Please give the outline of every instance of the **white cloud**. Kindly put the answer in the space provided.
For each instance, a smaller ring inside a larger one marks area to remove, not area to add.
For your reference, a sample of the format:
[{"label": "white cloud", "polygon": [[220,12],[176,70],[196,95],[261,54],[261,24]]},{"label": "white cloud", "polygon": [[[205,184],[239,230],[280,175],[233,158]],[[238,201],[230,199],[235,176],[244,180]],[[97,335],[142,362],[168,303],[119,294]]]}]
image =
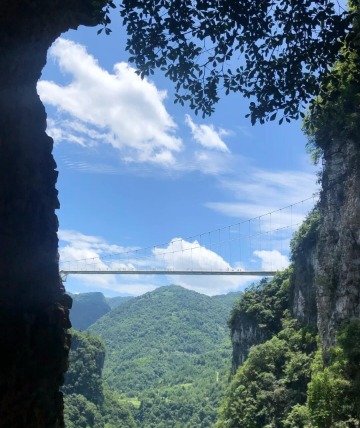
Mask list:
[{"label": "white cloud", "polygon": [[[72,270],[80,270],[111,269],[109,268],[118,269],[124,268],[133,269],[134,267],[126,256],[132,253],[138,249],[131,247],[125,247],[108,243],[101,237],[86,235],[76,231],[68,230],[60,230],[58,234],[60,242],[60,251],[61,269]],[[120,264],[118,258],[113,257],[118,254],[126,255],[125,256]]]},{"label": "white cloud", "polygon": [[115,175],[121,172],[115,167],[111,165],[99,163],[90,163],[82,161],[75,161],[66,157],[62,157],[62,162],[70,169],[79,171],[95,173],[100,174],[108,174]]},{"label": "white cloud", "polygon": [[[243,270],[238,262],[229,263],[218,253],[200,244],[198,240],[190,241],[179,238],[175,238],[164,248],[141,249],[110,244],[100,237],[86,235],[75,231],[61,230],[59,234],[60,242],[61,270],[125,270],[148,269],[179,270]],[[123,275],[105,274],[101,275],[91,274],[83,274],[76,276],[70,276],[68,280],[73,284],[73,288],[79,290],[79,284],[86,285],[89,289],[108,290],[136,295],[144,292],[153,290],[159,286],[171,283],[209,295],[221,294],[241,288],[258,278],[253,277],[239,276],[185,276],[174,275],[161,276],[133,274],[129,275]]]},{"label": "white cloud", "polygon": [[[123,62],[115,64],[113,72],[109,72],[100,67],[96,59],[88,53],[84,46],[65,39],[59,38],[50,49],[50,56],[59,66],[63,74],[70,76],[70,82],[63,85],[51,81],[43,80],[38,83],[38,91],[43,103],[55,107],[56,114],[49,115],[47,133],[54,138],[55,144],[66,142],[86,148],[94,148],[105,144],[117,151],[116,158],[122,165],[122,169],[128,165],[135,173],[139,165],[162,166],[166,171],[183,172],[198,171],[209,175],[230,174],[235,160],[223,139],[231,132],[210,124],[196,124],[189,115],[185,115],[185,122],[190,128],[194,143],[188,141],[186,147],[178,134],[177,126],[165,107],[166,91],[161,91],[148,79],[141,79],[132,67]],[[79,169],[90,171],[99,168]]]},{"label": "white cloud", "polygon": [[306,198],[316,191],[317,187],[315,174],[311,172],[301,171],[271,171],[252,168],[248,168],[247,174],[239,180],[235,181],[223,181],[223,186],[231,191],[236,198],[247,199],[253,201],[262,201],[264,205],[270,206],[276,208],[294,203]]},{"label": "white cloud", "polygon": [[91,249],[95,250],[98,254],[103,255],[109,254],[122,253],[128,251],[134,251],[138,248],[134,247],[127,247],[121,246],[114,244],[108,244],[103,238],[96,236],[86,235],[81,233],[77,231],[70,230],[66,230],[62,229],[58,233],[59,240],[67,243],[66,247],[76,247],[82,250],[87,250]]},{"label": "white cloud", "polygon": [[[171,270],[206,270],[213,271],[220,270],[224,271],[243,270],[237,262],[232,265],[216,252],[209,249],[202,245],[196,240],[191,242],[180,238],[173,238],[166,248],[155,248],[153,252],[161,267]],[[194,276],[176,275],[172,275],[168,277],[173,283],[204,294],[211,295],[223,294],[244,287],[258,278],[257,277],[216,275],[217,276],[205,275]]]},{"label": "white cloud", "polygon": [[[121,269],[133,270],[141,261],[136,258],[137,247],[126,247],[108,243],[103,238],[96,236],[86,235],[76,231],[68,230],[60,230],[58,233],[60,241],[60,270],[123,270]],[[125,278],[118,275],[110,274],[103,274],[101,275],[91,274],[71,275],[67,280],[66,285],[70,284],[70,290],[82,288],[105,291],[110,290],[116,292],[137,295],[153,290],[162,284],[154,282],[150,276],[146,276],[132,275]]]},{"label": "white cloud", "polygon": [[196,151],[194,155],[194,161],[195,168],[205,174],[217,176],[225,173],[230,174],[231,170],[234,165],[234,158],[231,154],[227,153],[220,153],[208,151]]},{"label": "white cloud", "polygon": [[[302,222],[307,211],[302,209],[302,203],[293,207],[285,208],[277,210],[274,205],[259,205],[245,202],[243,203],[239,202],[227,203],[215,202],[217,203],[207,203],[206,206],[228,216],[240,219],[254,219],[254,223],[261,221],[260,232],[268,232],[283,228],[289,228],[293,230]],[[312,198],[305,206],[308,208],[312,203]]]},{"label": "white cloud", "polygon": [[114,137],[111,133],[101,132],[99,128],[94,127],[90,127],[90,125],[86,125],[79,120],[73,120],[65,119],[58,121],[50,118],[47,122],[47,132],[54,140],[57,145],[60,141],[64,141],[77,144],[83,147],[94,147],[101,143],[105,142],[107,143],[114,142]]},{"label": "white cloud", "polygon": [[260,250],[254,251],[254,255],[261,259],[261,266],[262,270],[271,271],[285,270],[290,264],[289,259],[286,255],[281,254],[279,251],[275,250],[268,251],[264,250]]},{"label": "white cloud", "polygon": [[153,253],[158,260],[163,262],[166,268],[174,270],[190,269],[193,270],[231,270],[232,268],[229,263],[216,253],[199,244],[197,240],[190,242],[180,238],[173,238],[166,248],[154,248]]},{"label": "white cloud", "polygon": [[60,124],[54,121],[49,121],[49,133],[57,139],[70,141],[85,146],[102,143],[106,143],[121,151],[124,160],[128,162],[148,162],[164,165],[170,165],[176,162],[173,154],[182,150],[182,140],[175,135],[176,126],[173,120],[166,110],[163,103],[167,92],[158,90],[153,83],[146,79],[141,79],[127,63],[117,63],[112,74],[101,68],[95,59],[87,53],[85,47],[68,40],[60,38],[54,44],[50,51],[50,55],[58,62],[62,71],[72,76],[72,82],[65,86],[61,86],[51,81],[39,81],[38,86],[38,91],[43,102],[54,106],[60,111],[70,115],[71,119]]},{"label": "white cloud", "polygon": [[[236,219],[235,225],[231,228],[234,234],[241,234],[253,249],[261,249],[269,252],[278,251],[282,254],[288,254],[290,240],[294,232],[302,222],[317,200],[317,192],[316,175],[305,171],[265,171],[249,167],[240,172],[237,179],[221,180],[221,185],[230,195],[230,201],[209,202],[204,204],[209,208],[229,217]],[[266,253],[257,253],[260,258],[260,254],[265,258]]]},{"label": "white cloud", "polygon": [[[264,229],[271,230],[278,229],[284,227],[297,227],[303,220],[309,210],[317,199],[316,194],[318,187],[315,174],[298,171],[280,171],[272,172],[248,168],[245,174],[236,180],[222,180],[221,184],[224,189],[230,192],[232,198],[232,202],[207,202],[206,206],[227,216],[239,219],[239,221],[252,218],[261,217]],[[270,212],[272,214],[263,215]]]},{"label": "white cloud", "polygon": [[222,129],[216,130],[213,125],[209,125],[201,124],[199,125],[194,123],[190,116],[186,113],[185,118],[186,124],[190,127],[192,135],[195,141],[197,141],[199,144],[207,149],[216,150],[227,153],[230,151],[227,146],[222,139],[223,136],[229,135],[229,131]]}]

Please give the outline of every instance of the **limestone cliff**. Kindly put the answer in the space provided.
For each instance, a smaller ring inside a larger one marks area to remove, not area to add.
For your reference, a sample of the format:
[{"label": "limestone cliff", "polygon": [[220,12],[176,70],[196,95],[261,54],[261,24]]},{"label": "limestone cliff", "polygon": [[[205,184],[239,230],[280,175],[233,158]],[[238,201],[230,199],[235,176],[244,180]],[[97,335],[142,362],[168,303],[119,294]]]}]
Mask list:
[{"label": "limestone cliff", "polygon": [[57,178],[56,164],[52,155],[53,140],[46,134],[46,112],[36,92],[36,85],[46,61],[47,50],[55,39],[63,32],[82,24],[95,25],[94,4],[91,0],[3,0],[1,4],[0,23],[0,228],[0,315],[1,341],[0,390],[0,428],[57,428],[63,426],[63,407],[62,396],[59,390],[67,364],[69,337],[66,330],[70,326],[68,312],[72,300],[65,295],[58,271],[57,232],[58,224],[55,211],[59,206],[55,185]]},{"label": "limestone cliff", "polygon": [[342,322],[360,316],[360,157],[360,147],[354,140],[333,139],[324,152],[325,167],[323,172],[322,181],[323,188],[319,207],[321,219],[321,225],[316,247],[315,262],[316,299],[318,312],[318,327],[324,350],[328,350],[335,342],[335,334]]},{"label": "limestone cliff", "polygon": [[293,273],[290,279],[290,310],[293,316],[304,324],[316,327],[317,321],[316,288],[315,283],[316,251],[320,225],[320,213],[317,206],[311,211],[308,216],[295,234],[290,244],[291,250],[291,257],[293,264]]},{"label": "limestone cliff", "polygon": [[[344,322],[360,316],[360,147],[353,140],[333,139],[324,152],[324,166],[322,174],[322,191],[319,203],[305,221],[296,234],[291,244],[293,267],[290,277],[289,298],[290,296],[289,308],[293,316],[307,326],[318,329],[326,361],[329,349],[335,344],[337,332]],[[232,325],[232,337],[234,354],[233,361],[233,372],[244,362],[250,347],[268,339],[270,331],[264,330],[258,319],[249,316],[248,312],[240,311]]]},{"label": "limestone cliff", "polygon": [[310,143],[317,154],[321,156],[323,167],[321,178],[322,189],[318,209],[320,221],[316,243],[308,254],[314,274],[313,282],[309,281],[307,286],[315,289],[317,310],[317,324],[326,361],[329,348],[335,344],[337,332],[344,322],[360,316],[360,148],[359,144],[360,126],[360,56],[356,49],[344,50],[344,58],[331,71],[328,82],[324,85],[320,98],[314,102],[309,115],[304,124]]},{"label": "limestone cliff", "polygon": [[264,279],[258,284],[251,287],[242,294],[239,301],[234,308],[229,323],[231,331],[231,337],[233,349],[232,370],[233,375],[239,366],[244,362],[247,357],[251,347],[264,342],[280,331],[282,326],[281,321],[283,313],[289,306],[289,281],[293,271],[290,269],[282,273],[278,273],[273,279]]},{"label": "limestone cliff", "polygon": [[250,349],[253,346],[264,342],[271,337],[268,331],[266,331],[260,327],[253,317],[249,316],[245,312],[238,315],[232,327],[231,337],[233,350],[232,367],[231,372],[234,376],[238,367],[243,364],[247,357]]}]

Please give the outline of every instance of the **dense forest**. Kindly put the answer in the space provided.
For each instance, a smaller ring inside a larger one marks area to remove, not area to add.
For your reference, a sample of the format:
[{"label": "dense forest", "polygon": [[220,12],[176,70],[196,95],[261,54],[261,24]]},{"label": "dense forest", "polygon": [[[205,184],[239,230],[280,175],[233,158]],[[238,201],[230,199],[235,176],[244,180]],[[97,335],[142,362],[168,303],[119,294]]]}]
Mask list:
[{"label": "dense forest", "polygon": [[[176,286],[166,286],[136,298],[117,301],[112,310],[99,318],[86,332],[81,333],[74,330],[70,361],[70,367],[63,390],[65,394],[65,411],[67,426],[106,428],[113,426],[156,428],[174,427],[179,428],[189,427],[206,428],[213,426],[217,417],[217,409],[223,396],[230,372],[231,346],[227,323],[232,308],[241,293],[231,293],[227,295],[210,297]],[[76,319],[83,313],[86,319],[89,306],[103,305],[103,301],[98,292],[75,296],[77,302]],[[116,422],[119,414],[124,416],[123,425]]]}]

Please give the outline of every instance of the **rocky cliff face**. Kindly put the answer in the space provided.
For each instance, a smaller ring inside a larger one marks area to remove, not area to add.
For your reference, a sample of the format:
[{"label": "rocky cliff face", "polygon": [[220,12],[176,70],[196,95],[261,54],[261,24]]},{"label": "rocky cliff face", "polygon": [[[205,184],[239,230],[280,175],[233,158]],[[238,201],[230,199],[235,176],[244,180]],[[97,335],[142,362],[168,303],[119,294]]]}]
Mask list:
[{"label": "rocky cliff face", "polygon": [[325,353],[335,342],[335,334],[342,322],[360,316],[360,174],[360,147],[353,140],[333,139],[330,146],[324,151],[325,165],[322,178],[323,189],[319,207],[321,219],[321,225],[316,247],[314,268],[315,272],[316,296],[318,315],[318,328]]},{"label": "rocky cliff face", "polygon": [[237,318],[233,326],[231,337],[233,350],[232,366],[231,370],[232,376],[237,372],[238,367],[242,365],[247,358],[250,348],[255,345],[265,342],[270,337],[269,333],[260,328],[254,318],[247,317],[246,314],[242,313]]},{"label": "rocky cliff face", "polygon": [[317,322],[316,288],[315,279],[315,268],[317,265],[316,252],[319,229],[321,225],[320,213],[318,207],[315,207],[305,220],[296,233],[290,244],[291,248],[293,267],[293,273],[290,280],[290,309],[293,316],[304,324],[316,328]]},{"label": "rocky cliff face", "polygon": [[241,295],[240,300],[233,310],[230,322],[233,351],[232,368],[232,374],[234,374],[239,366],[243,364],[248,355],[250,348],[255,345],[262,343],[269,339],[281,330],[282,326],[281,320],[284,312],[289,306],[289,284],[292,273],[290,269],[282,273],[277,274],[272,280],[263,279],[259,284],[250,288]]},{"label": "rocky cliff face", "polygon": [[82,24],[95,24],[93,13],[93,3],[89,0],[34,0],[3,0],[1,5],[0,26],[0,241],[0,319],[1,341],[0,392],[0,428],[54,428],[63,426],[62,396],[59,390],[67,364],[69,341],[67,330],[70,326],[68,312],[72,300],[65,295],[58,271],[57,232],[58,224],[55,211],[59,206],[55,185],[57,177],[56,164],[51,154],[53,142],[46,134],[46,112],[36,92],[36,85],[46,61],[47,50],[55,39],[63,32]]}]

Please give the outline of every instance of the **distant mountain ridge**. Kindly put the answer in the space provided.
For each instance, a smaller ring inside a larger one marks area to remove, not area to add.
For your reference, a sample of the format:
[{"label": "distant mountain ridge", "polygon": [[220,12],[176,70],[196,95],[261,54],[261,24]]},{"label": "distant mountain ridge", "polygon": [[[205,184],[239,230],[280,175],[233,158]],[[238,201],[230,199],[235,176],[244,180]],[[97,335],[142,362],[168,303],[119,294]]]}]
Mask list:
[{"label": "distant mountain ridge", "polygon": [[81,331],[86,329],[98,319],[102,316],[111,311],[111,307],[107,302],[104,295],[100,292],[89,292],[91,293],[70,294],[73,300],[72,308],[70,311],[70,318],[73,328]]},{"label": "distant mountain ridge", "polygon": [[109,305],[111,309],[113,309],[130,300],[134,298],[133,296],[117,296],[115,297],[106,297],[106,300]]},{"label": "distant mountain ridge", "polygon": [[110,298],[105,297],[102,292],[89,292],[87,293],[80,293],[76,294],[68,293],[73,298],[73,305],[70,314],[70,318],[73,328],[81,331],[86,329],[104,315],[120,305],[133,298],[132,296],[118,296]]}]

